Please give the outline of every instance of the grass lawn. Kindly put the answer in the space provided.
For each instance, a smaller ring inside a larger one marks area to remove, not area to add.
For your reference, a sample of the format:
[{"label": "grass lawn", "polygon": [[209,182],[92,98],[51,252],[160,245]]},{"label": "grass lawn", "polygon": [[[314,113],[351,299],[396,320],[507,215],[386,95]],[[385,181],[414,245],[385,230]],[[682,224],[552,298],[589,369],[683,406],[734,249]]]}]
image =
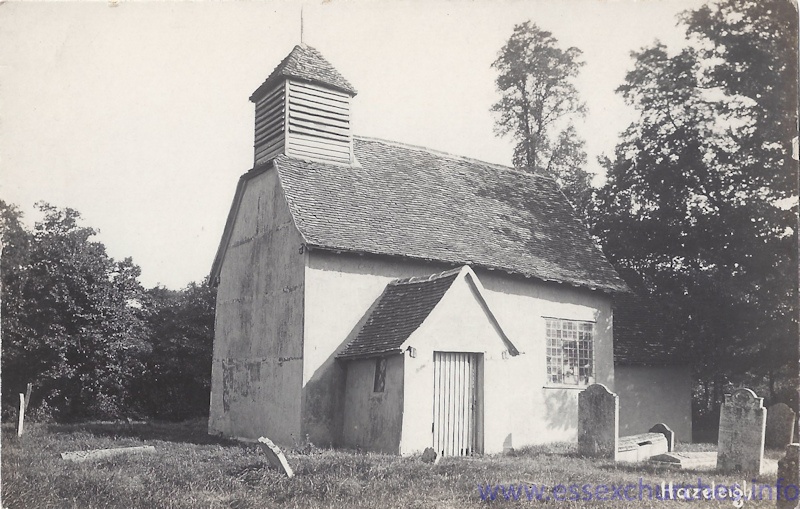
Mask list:
[{"label": "grass lawn", "polygon": [[[616,464],[577,457],[573,443],[534,447],[508,454],[468,458],[445,458],[437,465],[423,463],[420,459],[345,451],[317,450],[304,454],[288,451],[287,456],[297,475],[289,480],[270,468],[260,448],[206,435],[204,420],[177,424],[140,424],[26,425],[26,435],[18,440],[11,425],[2,426],[2,500],[4,508],[247,508],[336,507],[411,508],[537,506],[573,508],[603,506],[624,508],[685,506],[685,501],[638,500],[640,482],[656,486],[663,481],[696,485],[700,476],[704,482],[729,485],[747,480],[749,489],[752,477],[718,475],[709,472],[671,471],[646,465]],[[81,463],[62,461],[60,452],[153,444],[156,454],[132,455]],[[477,484],[546,485],[548,501],[529,501],[524,490],[519,492],[521,500],[506,500],[499,490],[495,501],[483,501]],[[595,501],[596,485],[635,485],[628,494],[637,500]],[[732,500],[697,500],[689,506],[706,508],[733,507]],[[558,501],[576,496],[568,490],[573,483],[584,499],[583,485],[590,484],[591,501]],[[743,507],[775,507],[775,500],[747,500]],[[715,450],[708,444],[682,444],[681,450]],[[757,477],[759,483],[775,485],[775,473]],[[783,455],[780,451],[766,451],[769,458],[778,459]],[[551,490],[558,484],[566,485],[563,493]]]}]

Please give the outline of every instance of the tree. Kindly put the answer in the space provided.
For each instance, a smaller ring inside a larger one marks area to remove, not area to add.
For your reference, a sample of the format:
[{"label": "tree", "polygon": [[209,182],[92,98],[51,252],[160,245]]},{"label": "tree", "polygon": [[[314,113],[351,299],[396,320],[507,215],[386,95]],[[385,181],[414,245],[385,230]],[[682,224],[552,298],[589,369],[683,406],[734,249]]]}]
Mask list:
[{"label": "tree", "polygon": [[[15,393],[29,381],[37,386],[33,400],[39,410],[61,419],[90,418],[115,418],[136,412],[132,392],[132,382],[143,369],[142,356],[148,351],[147,327],[140,310],[143,290],[138,281],[140,271],[129,258],[119,262],[109,258],[102,243],[92,240],[96,230],[79,225],[80,213],[71,209],[59,209],[47,204],[38,204],[44,217],[27,236],[27,244],[18,241],[19,252],[8,266],[3,259],[3,359],[2,382],[4,407],[12,406]],[[14,209],[6,207],[4,215],[14,216]],[[22,239],[26,236],[17,231],[16,236]]]},{"label": "tree", "polygon": [[558,46],[558,42],[551,33],[528,21],[514,27],[514,31],[491,66],[498,71],[496,86],[502,97],[491,109],[497,114],[495,129],[500,136],[511,135],[516,142],[513,158],[514,167],[531,172],[550,176],[560,184],[565,194],[582,214],[585,209],[590,192],[590,178],[583,168],[586,162],[583,140],[578,137],[570,120],[585,113],[585,106],[580,102],[573,81],[584,64],[580,59],[582,52],[574,46],[562,51]]},{"label": "tree", "polygon": [[211,369],[214,332],[216,289],[205,282],[201,284],[192,283],[179,292],[158,287],[148,290],[146,297],[147,319],[151,326],[151,341],[153,348],[146,361],[146,373],[142,380],[142,395],[148,414],[156,417],[177,420],[208,415],[211,384]]},{"label": "tree", "polygon": [[664,45],[658,43],[633,54],[635,65],[618,91],[639,113],[639,119],[624,132],[612,158],[604,161],[609,180],[598,193],[592,216],[593,231],[601,240],[605,252],[622,273],[634,273],[652,295],[673,308],[696,359],[696,367],[705,391],[707,409],[720,402],[726,383],[746,383],[767,388],[770,398],[777,398],[776,380],[796,384],[797,356],[797,162],[791,159],[791,145],[796,132],[797,29],[795,8],[781,0],[723,0],[683,14],[681,18],[694,44],[671,56]]},{"label": "tree", "polygon": [[29,265],[31,236],[21,223],[22,214],[17,207],[0,200],[0,227],[2,256],[0,256],[0,288],[2,292],[1,308],[0,312],[2,332],[2,365],[3,413],[6,414],[17,406],[18,400],[5,398],[6,392],[16,398],[17,393],[24,392],[25,382],[15,383],[8,376],[10,367],[20,364],[20,360],[24,355],[24,347],[16,338],[24,337],[28,332],[23,314],[24,310],[22,295],[23,274]]}]

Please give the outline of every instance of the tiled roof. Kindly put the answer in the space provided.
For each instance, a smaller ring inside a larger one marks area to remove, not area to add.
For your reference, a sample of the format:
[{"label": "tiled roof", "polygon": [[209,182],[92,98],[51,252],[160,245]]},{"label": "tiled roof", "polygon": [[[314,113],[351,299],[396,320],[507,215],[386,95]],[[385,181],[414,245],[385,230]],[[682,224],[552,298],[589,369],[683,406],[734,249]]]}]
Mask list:
[{"label": "tiled roof", "polygon": [[318,50],[304,44],[296,46],[273,71],[269,76],[250,97],[251,102],[256,102],[262,95],[270,90],[281,78],[294,78],[306,81],[324,84],[353,96],[357,93],[355,89],[322,55]]},{"label": "tiled roof", "polygon": [[337,357],[346,358],[372,356],[387,353],[396,353],[405,340],[422,324],[450,287],[459,274],[461,269],[454,269],[427,277],[416,277],[392,281],[387,287],[356,337]]},{"label": "tiled roof", "polygon": [[689,359],[687,350],[683,348],[680,333],[669,318],[651,298],[629,293],[615,295],[613,301],[613,330],[615,363],[623,365],[646,365],[650,366],[684,364]]},{"label": "tiled roof", "polygon": [[353,144],[358,165],[344,166],[277,156],[275,163],[294,220],[308,247],[332,250],[399,256],[501,270],[539,279],[606,291],[627,291],[626,286],[592,240],[584,226],[575,217],[571,206],[552,179],[525,173],[506,167],[436,152],[423,148],[364,138],[355,138]]}]

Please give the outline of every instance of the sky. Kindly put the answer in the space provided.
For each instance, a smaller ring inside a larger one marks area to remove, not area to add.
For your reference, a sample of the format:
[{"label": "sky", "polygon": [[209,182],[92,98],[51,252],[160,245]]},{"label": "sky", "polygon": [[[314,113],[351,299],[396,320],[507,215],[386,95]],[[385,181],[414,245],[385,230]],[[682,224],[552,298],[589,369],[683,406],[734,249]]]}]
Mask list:
[{"label": "sky", "polygon": [[596,157],[612,153],[620,132],[636,117],[615,92],[632,66],[631,52],[660,40],[675,50],[686,43],[675,15],[704,3],[696,0],[596,0],[350,1],[124,2],[0,2],[0,199],[20,207],[29,226],[39,217],[33,205],[39,201],[78,210],[116,260],[130,256],[142,269],[142,284],[177,289],[208,276],[239,177],[253,166],[253,106],[247,98],[301,39],[300,19],[303,12],[303,42],[318,49],[358,91],[352,105],[352,133],[417,145],[510,166],[513,143],[496,136],[490,107],[499,97],[494,84],[496,74],[490,66],[516,24],[529,20],[552,32],[562,47],[581,48],[586,63],[576,84],[589,112],[576,126],[586,142],[590,172],[602,173]]}]

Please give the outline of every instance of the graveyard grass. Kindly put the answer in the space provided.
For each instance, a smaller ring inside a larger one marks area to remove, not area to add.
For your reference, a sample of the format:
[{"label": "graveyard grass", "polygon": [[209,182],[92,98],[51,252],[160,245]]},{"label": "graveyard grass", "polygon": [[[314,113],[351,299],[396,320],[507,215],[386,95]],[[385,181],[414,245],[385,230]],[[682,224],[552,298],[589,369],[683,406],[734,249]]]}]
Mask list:
[{"label": "graveyard grass", "polygon": [[[69,425],[26,424],[25,436],[17,439],[13,425],[2,426],[2,508],[198,508],[331,507],[369,507],[385,509],[407,507],[485,507],[478,490],[477,483],[532,483],[553,486],[557,484],[637,484],[640,478],[653,485],[666,481],[696,483],[699,475],[704,481],[731,484],[745,480],[750,484],[752,476],[672,471],[647,465],[614,464],[607,460],[593,460],[577,457],[577,444],[559,444],[527,448],[506,454],[469,458],[445,458],[437,465],[425,463],[418,458],[309,448],[285,451],[296,476],[290,480],[271,468],[260,448],[206,435],[205,420],[177,424],[91,424]],[[663,507],[684,502],[641,501],[585,502],[555,501],[530,503],[523,494],[523,501],[494,500],[490,506],[528,506],[569,507],[604,506],[624,508]],[[152,444],[156,450],[154,454],[130,455],[79,463],[63,461],[60,452]],[[732,507],[732,501],[698,501],[691,505],[705,508]],[[716,450],[711,444],[680,444],[678,450]],[[744,507],[775,507],[775,501],[747,501]],[[758,483],[776,484],[775,473],[758,476]],[[780,459],[783,451],[767,450],[767,458]]]}]

